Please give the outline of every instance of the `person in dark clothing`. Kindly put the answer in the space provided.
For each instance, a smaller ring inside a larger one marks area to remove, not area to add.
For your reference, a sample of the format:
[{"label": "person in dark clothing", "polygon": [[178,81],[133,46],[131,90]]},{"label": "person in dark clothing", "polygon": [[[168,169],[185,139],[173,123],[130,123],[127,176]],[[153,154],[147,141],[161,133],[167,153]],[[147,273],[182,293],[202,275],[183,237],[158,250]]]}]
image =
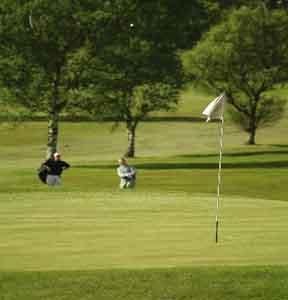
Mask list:
[{"label": "person in dark clothing", "polygon": [[61,156],[60,153],[57,152],[53,154],[52,158],[47,160],[43,165],[47,170],[47,177],[46,181],[49,186],[53,186],[60,185],[61,183],[61,176],[62,172],[70,167],[70,165],[66,162],[61,160]]}]

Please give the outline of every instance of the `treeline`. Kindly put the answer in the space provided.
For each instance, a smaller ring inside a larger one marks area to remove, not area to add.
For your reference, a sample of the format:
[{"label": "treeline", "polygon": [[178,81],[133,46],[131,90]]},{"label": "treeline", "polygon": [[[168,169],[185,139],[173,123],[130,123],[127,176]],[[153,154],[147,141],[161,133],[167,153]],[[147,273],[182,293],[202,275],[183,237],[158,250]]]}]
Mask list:
[{"label": "treeline", "polygon": [[284,110],[284,101],[266,95],[270,90],[279,84],[287,82],[288,70],[288,42],[286,33],[288,28],[288,1],[186,0],[177,1],[171,0],[109,0],[29,0],[25,1],[13,0],[2,0],[0,4],[0,78],[1,102],[11,105],[17,105],[32,113],[40,112],[46,116],[48,124],[47,158],[57,150],[59,118],[60,114],[76,115],[82,113],[101,120],[109,117],[116,122],[125,122],[128,133],[128,146],[124,156],[135,157],[135,136],[137,125],[153,111],[167,111],[177,106],[179,91],[188,80],[205,85],[216,91],[225,91],[231,104],[233,117],[250,135],[249,144],[255,143],[256,128],[279,118]]}]

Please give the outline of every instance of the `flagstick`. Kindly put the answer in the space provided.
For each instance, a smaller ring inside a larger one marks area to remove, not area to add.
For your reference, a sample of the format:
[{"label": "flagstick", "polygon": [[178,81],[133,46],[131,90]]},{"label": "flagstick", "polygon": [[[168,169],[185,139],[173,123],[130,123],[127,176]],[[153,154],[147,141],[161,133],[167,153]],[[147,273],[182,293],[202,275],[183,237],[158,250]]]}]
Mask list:
[{"label": "flagstick", "polygon": [[222,156],[223,147],[224,125],[224,105],[226,100],[226,96],[224,91],[222,94],[209,103],[202,113],[203,115],[207,116],[207,118],[206,122],[208,122],[212,119],[220,119],[221,122],[218,122],[219,133],[220,147],[219,151],[220,153],[219,158],[218,179],[217,191],[216,212],[216,233],[215,231],[216,237],[215,239],[217,244],[218,242],[219,221],[220,203],[220,196],[221,178]]},{"label": "flagstick", "polygon": [[220,200],[220,196],[221,178],[222,160],[223,145],[224,129],[224,117],[222,117],[220,123],[218,123],[219,133],[219,142],[220,140],[219,147],[219,159],[218,178],[217,193],[216,212],[216,220],[215,240],[217,244],[218,242],[218,238],[219,220]]}]

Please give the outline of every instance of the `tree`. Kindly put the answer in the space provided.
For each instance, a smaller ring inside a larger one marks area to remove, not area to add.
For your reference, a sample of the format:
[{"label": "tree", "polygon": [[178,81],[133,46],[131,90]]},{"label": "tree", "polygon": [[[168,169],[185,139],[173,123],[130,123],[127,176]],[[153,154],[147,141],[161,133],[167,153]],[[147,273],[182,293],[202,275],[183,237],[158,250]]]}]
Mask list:
[{"label": "tree", "polygon": [[0,50],[0,84],[9,90],[15,101],[32,111],[38,111],[47,113],[48,119],[48,132],[47,157],[57,150],[59,115],[69,101],[69,92],[74,88],[76,79],[70,66],[75,53],[82,47],[90,27],[101,24],[104,17],[100,10],[98,14],[94,13],[103,1],[96,1],[58,0],[54,1],[42,0],[19,1],[13,0],[3,0],[0,4],[0,35],[1,39]]},{"label": "tree", "polygon": [[[173,51],[169,50],[164,51],[160,46],[156,47],[149,41],[146,41],[134,35],[126,44],[115,44],[110,47],[106,47],[105,51],[97,56],[93,53],[87,55],[86,50],[89,48],[82,49],[85,53],[76,63],[87,66],[81,76],[82,83],[80,84],[82,88],[75,90],[71,94],[72,104],[69,108],[73,110],[77,108],[83,111],[88,111],[91,115],[100,119],[109,118],[117,123],[121,122],[125,122],[128,135],[128,147],[123,156],[130,157],[135,157],[135,144],[136,130],[139,122],[146,118],[148,114],[154,111],[164,110],[166,111],[175,108],[178,102],[178,92],[182,82],[182,75],[180,61],[179,57]],[[80,69],[77,65],[75,69]]]},{"label": "tree", "polygon": [[[1,40],[0,51],[1,84],[10,90],[17,102],[33,111],[47,112],[49,121],[48,130],[47,156],[56,151],[57,146],[59,115],[64,108],[73,105],[81,107],[90,96],[101,93],[101,101],[108,98],[108,103],[105,107],[111,107],[111,99],[114,99],[113,109],[117,104],[126,102],[117,117],[125,120],[129,130],[137,127],[138,120],[148,113],[147,109],[137,113],[136,119],[131,121],[137,100],[132,98],[142,89],[149,89],[154,96],[158,93],[160,101],[154,105],[154,109],[169,109],[175,102],[175,89],[180,87],[181,71],[179,59],[175,52],[179,48],[190,47],[208,26],[207,13],[200,0],[195,1],[183,0],[180,6],[173,0],[147,1],[122,0],[104,1],[57,0],[52,2],[47,0],[31,0],[25,1],[3,0],[0,5]],[[99,110],[101,114],[101,104],[93,99],[95,106],[94,110]],[[167,98],[164,106],[164,90]],[[77,64],[84,61],[90,64]],[[84,77],[89,80],[79,80]]]},{"label": "tree", "polygon": [[229,102],[239,114],[237,119],[249,133],[248,144],[255,144],[255,137],[257,128],[279,119],[284,110],[285,103],[275,97],[268,97],[267,93],[278,85],[288,81],[288,16],[284,11],[274,10],[269,11],[262,6],[254,9],[245,7],[235,11],[224,21],[209,32],[192,51],[188,52],[185,58],[187,72],[196,80],[208,86],[218,92],[226,91]]},{"label": "tree", "polygon": [[210,10],[210,14],[217,19],[217,14],[219,20],[219,16],[223,10],[228,10],[232,8],[238,8],[245,5],[250,7],[265,6],[269,9],[287,9],[288,7],[288,0],[216,0],[218,1],[212,0],[201,0],[202,3]]},{"label": "tree", "polygon": [[288,0],[262,0],[262,1],[268,8],[273,9],[286,9],[287,11],[288,7]]},{"label": "tree", "polygon": [[[79,66],[84,64],[88,67],[82,74],[81,86],[86,85],[85,89],[77,90],[74,98],[83,98],[79,106],[86,109],[91,113],[103,116],[109,116],[117,121],[125,121],[128,133],[128,146],[124,156],[135,157],[135,137],[137,124],[153,111],[174,109],[178,101],[177,94],[183,82],[183,74],[181,62],[177,52],[179,48],[191,47],[208,25],[206,19],[207,12],[199,1],[183,0],[180,7],[175,1],[168,0],[154,1],[138,1],[118,0],[113,2],[106,2],[105,12],[109,16],[109,25],[106,34],[114,39],[104,42],[104,46],[99,52],[99,47],[92,42],[86,49],[88,53],[82,57],[83,61],[79,60]],[[89,39],[93,42],[93,37]]]}]

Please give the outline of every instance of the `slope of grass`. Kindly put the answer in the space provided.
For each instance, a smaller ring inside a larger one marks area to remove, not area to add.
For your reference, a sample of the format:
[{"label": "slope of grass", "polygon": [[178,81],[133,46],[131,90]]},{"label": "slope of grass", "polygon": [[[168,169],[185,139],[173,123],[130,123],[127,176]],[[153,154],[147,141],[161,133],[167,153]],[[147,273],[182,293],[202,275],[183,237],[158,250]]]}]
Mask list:
[{"label": "slope of grass", "polygon": [[[287,200],[287,154],[275,151],[270,154],[253,154],[248,152],[238,156],[226,156],[223,164],[222,177],[223,181],[222,186],[222,193],[225,197],[230,195],[271,200]],[[202,156],[175,157],[164,159],[138,159],[133,162],[138,171],[137,191],[147,192],[151,191],[158,192],[173,191],[183,192],[191,194],[198,193],[209,193],[214,195],[216,193],[218,162],[218,158],[216,154],[208,157]],[[67,171],[63,176],[64,184],[61,190],[67,192],[113,192],[118,190],[118,178],[116,174],[116,165],[114,161],[102,162],[97,161],[89,163],[85,162],[76,163],[72,161],[73,168]],[[2,171],[5,176],[0,176],[0,192],[4,193],[33,192],[37,191],[46,193],[47,187],[41,184],[37,177],[36,172],[36,162],[32,169],[27,167]]]},{"label": "slope of grass", "polygon": [[[185,299],[285,299],[287,292],[287,255],[288,245],[286,236],[288,204],[287,199],[287,167],[288,155],[287,132],[288,122],[285,118],[274,126],[258,132],[257,137],[258,145],[253,147],[244,145],[247,136],[228,122],[225,126],[222,197],[221,204],[220,243],[216,245],[214,239],[215,206],[218,160],[218,132],[216,123],[188,122],[185,118],[175,122],[149,122],[141,123],[137,132],[137,158],[131,161],[139,171],[136,191],[119,192],[115,169],[117,160],[125,149],[127,143],[123,124],[117,130],[111,133],[111,124],[85,123],[60,123],[60,149],[64,158],[72,164],[72,168],[64,174],[64,185],[57,189],[49,189],[37,180],[36,171],[45,154],[47,123],[24,123],[13,129],[4,126],[0,127],[0,272],[0,299],[144,299],[180,300]],[[188,116],[197,117],[211,98],[203,93],[187,90],[182,96],[186,99],[174,115],[181,118]],[[112,271],[108,269],[140,269],[137,271]],[[92,271],[96,269],[106,269],[106,271]]]},{"label": "slope of grass", "polygon": [[[215,193],[217,177],[218,161],[218,137],[217,124],[213,123],[165,122],[140,124],[137,139],[137,158],[131,161],[137,168],[139,172],[137,189],[141,191],[177,191],[193,193]],[[286,143],[287,121],[283,121],[274,127],[259,132],[259,145],[250,147],[242,144],[246,136],[229,124],[225,127],[223,169],[223,194],[270,199],[287,200],[287,178],[286,174],[288,147]],[[64,175],[65,184],[63,189],[67,191],[83,191],[98,192],[115,190],[118,186],[118,179],[115,172],[117,160],[126,147],[125,131],[122,127],[111,133],[111,124],[80,123],[62,123],[61,127],[60,148],[64,158],[72,164],[73,168]],[[45,145],[46,123],[26,123],[14,129],[0,128],[1,145],[0,170],[0,192],[12,192],[45,191],[46,187],[40,184],[36,176],[36,170],[43,159],[45,152]]]},{"label": "slope of grass", "polygon": [[[204,154],[218,153],[218,128],[216,123],[172,122],[151,122],[147,123],[140,123],[137,133],[136,144],[136,153],[137,157],[164,157],[177,155]],[[60,128],[59,150],[65,155],[66,159],[89,162],[94,160],[101,161],[116,159],[123,153],[127,145],[127,139],[125,129],[122,125],[115,131],[111,132],[112,124],[87,123],[83,122],[81,123],[61,123]],[[47,123],[25,123],[13,129],[4,126],[0,127],[0,131],[2,160],[6,163],[0,167],[8,167],[15,162],[24,165],[29,164],[29,159],[34,160],[41,160],[45,155],[47,131]],[[224,152],[239,151],[239,152],[256,151],[270,151],[276,147],[284,149],[287,148],[287,137],[288,120],[284,119],[273,127],[259,130],[257,137],[258,146],[248,146],[244,145],[247,135],[230,124],[225,124],[224,147]]]}]

